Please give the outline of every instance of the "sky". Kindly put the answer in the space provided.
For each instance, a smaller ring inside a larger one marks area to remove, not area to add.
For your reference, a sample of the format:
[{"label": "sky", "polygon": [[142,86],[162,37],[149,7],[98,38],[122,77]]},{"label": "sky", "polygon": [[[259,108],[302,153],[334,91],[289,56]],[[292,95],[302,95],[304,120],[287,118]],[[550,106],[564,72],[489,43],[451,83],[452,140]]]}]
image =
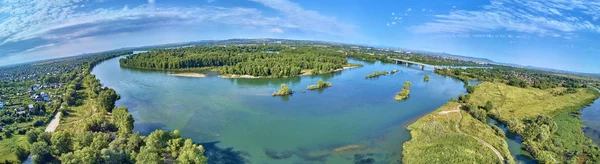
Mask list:
[{"label": "sky", "polygon": [[600,73],[600,2],[579,0],[481,0],[477,1],[447,0],[310,0],[159,0],[0,0],[0,65],[5,65],[129,47],[204,40],[218,40],[236,38],[275,38],[332,41],[354,44],[442,52],[466,56],[487,58],[495,61],[589,73]]}]

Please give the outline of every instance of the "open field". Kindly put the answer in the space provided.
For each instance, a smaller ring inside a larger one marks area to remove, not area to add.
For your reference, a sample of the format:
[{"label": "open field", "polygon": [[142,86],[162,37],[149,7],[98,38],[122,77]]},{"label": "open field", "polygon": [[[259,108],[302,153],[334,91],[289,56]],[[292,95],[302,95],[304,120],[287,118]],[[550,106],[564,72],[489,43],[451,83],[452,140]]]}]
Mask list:
[{"label": "open field", "polygon": [[[421,118],[407,128],[411,131],[412,139],[403,145],[403,162],[408,163],[500,163],[502,162],[493,151],[498,151],[502,156],[502,158],[512,162],[513,160],[503,136],[497,135],[497,132],[489,125],[474,118],[466,112],[458,109],[461,105],[456,102],[449,102],[435,111]],[[494,149],[487,147],[486,143],[494,147]]]},{"label": "open field", "polygon": [[522,88],[510,86],[500,83],[495,83],[485,82],[480,84],[475,88],[475,92],[471,94],[467,104],[471,104],[475,106],[485,106],[488,101],[492,103],[495,108],[488,110],[488,115],[496,118],[500,121],[508,124],[510,130],[522,136],[524,141],[523,145],[534,157],[538,162],[563,163],[578,163],[589,162],[593,163],[600,162],[600,152],[597,145],[592,144],[591,140],[584,136],[582,122],[579,118],[578,111],[587,105],[591,104],[599,96],[597,92],[589,88],[581,88],[576,90],[578,92],[559,95],[554,94],[566,89],[561,88],[542,90],[534,88]]},{"label": "open field", "polygon": [[552,115],[556,115],[562,111],[565,108],[573,106],[581,106],[583,101],[590,99],[595,99],[596,95],[587,91],[587,89],[578,89],[578,93],[567,94],[560,96],[556,96],[552,93],[552,89],[546,90],[542,90],[534,88],[519,88],[500,83],[485,82],[478,85],[475,91],[471,96],[469,103],[479,106],[484,106],[488,100],[494,103],[495,109],[491,113],[498,113],[498,120],[508,120],[513,119],[524,120],[533,118],[540,114]]}]

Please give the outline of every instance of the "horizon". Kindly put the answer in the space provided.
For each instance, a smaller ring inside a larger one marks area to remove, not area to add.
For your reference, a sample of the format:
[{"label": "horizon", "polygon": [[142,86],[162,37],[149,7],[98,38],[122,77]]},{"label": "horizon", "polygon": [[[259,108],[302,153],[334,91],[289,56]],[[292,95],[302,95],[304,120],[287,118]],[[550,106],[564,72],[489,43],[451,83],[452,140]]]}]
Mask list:
[{"label": "horizon", "polygon": [[454,1],[439,3],[435,1],[405,2],[382,1],[378,2],[348,1],[341,3],[333,1],[241,0],[227,1],[214,0],[187,2],[163,1],[107,1],[95,1],[48,3],[33,1],[24,3],[0,1],[0,62],[0,66],[31,62],[125,48],[208,40],[225,40],[233,38],[283,38],[293,40],[306,40],[334,42],[375,47],[386,47],[453,54],[462,56],[487,59],[498,62],[583,73],[600,73],[600,67],[595,61],[600,61],[600,48],[592,43],[600,39],[600,13],[593,11],[600,5],[587,2],[492,0],[473,3]]},{"label": "horizon", "polygon": [[28,61],[21,62],[15,63],[11,63],[3,65],[0,62],[0,68],[2,67],[15,66],[25,64],[56,60],[72,57],[82,56],[87,55],[115,51],[140,48],[147,47],[161,46],[173,44],[181,44],[198,42],[211,41],[222,41],[238,39],[245,40],[258,40],[262,39],[275,40],[281,40],[304,41],[311,41],[333,43],[361,46],[375,48],[385,49],[404,50],[419,51],[433,53],[440,53],[462,57],[475,58],[493,61],[492,65],[493,64],[515,67],[515,65],[523,67],[532,67],[544,69],[549,69],[559,71],[563,71],[571,73],[588,74],[593,74],[600,75],[600,73],[592,72],[582,72],[550,68],[546,67],[535,66],[529,65],[522,65],[514,63],[508,63],[500,62],[490,59],[483,57],[478,57],[468,56],[460,54],[455,54],[444,52],[438,52],[399,47],[395,47],[376,45],[356,44],[333,41],[309,40],[292,39],[282,38],[228,38],[230,39],[210,40],[201,40],[182,42],[176,42],[160,44],[149,45],[145,45],[134,47],[123,47],[112,49],[94,52],[90,52],[72,55],[45,59]]}]

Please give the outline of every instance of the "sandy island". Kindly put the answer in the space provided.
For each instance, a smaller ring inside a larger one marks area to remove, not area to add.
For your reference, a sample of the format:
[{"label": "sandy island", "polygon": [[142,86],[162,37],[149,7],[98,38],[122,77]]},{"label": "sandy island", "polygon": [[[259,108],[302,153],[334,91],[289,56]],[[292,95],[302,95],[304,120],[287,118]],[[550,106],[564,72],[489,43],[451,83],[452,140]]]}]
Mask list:
[{"label": "sandy island", "polygon": [[221,75],[218,77],[223,78],[261,78],[259,77],[249,75]]},{"label": "sandy island", "polygon": [[187,77],[192,77],[201,78],[206,77],[206,75],[199,73],[177,73],[175,74],[171,74],[172,76]]}]

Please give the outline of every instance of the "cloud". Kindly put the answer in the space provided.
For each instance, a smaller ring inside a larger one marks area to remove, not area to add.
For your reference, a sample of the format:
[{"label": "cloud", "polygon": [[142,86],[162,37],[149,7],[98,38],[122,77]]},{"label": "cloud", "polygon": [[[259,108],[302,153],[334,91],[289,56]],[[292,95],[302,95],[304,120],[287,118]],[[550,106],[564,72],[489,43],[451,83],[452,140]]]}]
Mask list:
[{"label": "cloud", "polygon": [[412,11],[412,8],[409,8],[405,11],[408,12]]},{"label": "cloud", "polygon": [[[279,16],[265,16],[260,10],[253,8],[205,6],[170,7],[154,7],[155,0],[148,0],[148,4],[141,5],[133,7],[125,6],[121,8],[101,8],[91,9],[85,6],[97,6],[98,1],[74,0],[60,0],[4,1],[0,0],[0,57],[0,61],[7,56],[17,55],[23,52],[31,52],[49,48],[55,48],[68,41],[83,38],[91,38],[116,34],[145,31],[155,29],[189,26],[209,25],[213,26],[222,25],[230,27],[238,27],[260,29],[266,29],[270,32],[283,33],[285,29],[293,29],[305,32],[340,36],[354,33],[355,26],[348,24],[341,23],[333,17],[324,16],[314,11],[304,9],[294,3],[283,0],[271,1],[253,0],[280,12]],[[1,15],[8,15],[4,19]]]},{"label": "cloud", "polygon": [[324,16],[315,11],[310,10],[306,10],[297,4],[294,3],[287,0],[250,0],[252,1],[260,3],[268,7],[278,11],[285,17],[283,21],[286,27],[291,28],[296,28],[305,31],[311,31],[333,35],[344,36],[350,35],[354,35],[356,26],[339,22],[336,18],[332,17]]},{"label": "cloud", "polygon": [[492,0],[490,5],[485,5],[476,10],[454,10],[447,14],[435,15],[434,20],[425,23],[421,25],[410,27],[411,30],[418,33],[472,33],[503,32],[513,32],[525,34],[532,34],[540,36],[571,36],[576,32],[591,32],[600,33],[600,27],[591,20],[582,20],[575,15],[584,15],[593,18],[600,18],[600,3],[584,1],[547,0]]},{"label": "cloud", "polygon": [[284,33],[284,30],[280,28],[272,28],[268,30],[270,31],[268,32],[279,33]]}]

